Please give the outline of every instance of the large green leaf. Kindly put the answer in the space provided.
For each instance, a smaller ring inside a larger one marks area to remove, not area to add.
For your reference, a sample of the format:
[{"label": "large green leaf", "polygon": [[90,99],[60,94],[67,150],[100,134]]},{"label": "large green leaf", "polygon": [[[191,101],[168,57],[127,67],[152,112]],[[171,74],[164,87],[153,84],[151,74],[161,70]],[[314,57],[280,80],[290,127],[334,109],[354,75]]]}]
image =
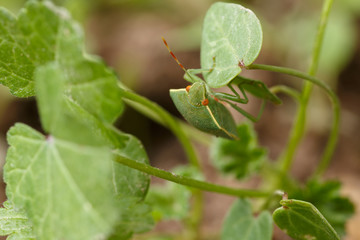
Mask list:
[{"label": "large green leaf", "polygon": [[214,165],[222,172],[226,174],[233,175],[239,179],[249,176],[255,173],[259,170],[267,156],[267,152],[265,148],[263,148],[258,145],[256,133],[253,128],[252,124],[249,122],[245,122],[237,127],[237,131],[239,138],[238,140],[229,140],[221,138],[214,139],[213,144],[211,148],[211,158]]},{"label": "large green leaf", "polygon": [[273,216],[274,221],[284,232],[295,240],[340,240],[340,238],[336,232],[315,206],[310,203],[303,201],[291,199],[286,200],[281,200],[280,203],[282,206],[274,211]]},{"label": "large green leaf", "polygon": [[255,14],[250,10],[245,8],[240,5],[227,3],[217,2],[211,6],[205,17],[202,36],[201,53],[201,65],[202,69],[213,69],[203,73],[205,79],[209,86],[214,88],[218,88],[226,85],[242,71],[240,65],[248,66],[256,59],[260,51],[262,43],[262,31],[260,23]]},{"label": "large green leaf", "polygon": [[[117,150],[115,154],[119,154],[142,163],[148,163],[148,157],[140,141],[131,135],[123,133],[111,126],[104,124],[84,109],[72,101],[67,95],[63,94],[64,84],[66,77],[59,64],[49,64],[38,69],[36,76],[36,92],[42,124],[46,131],[50,133],[54,136],[61,139],[88,145],[106,145]],[[141,172],[113,162],[113,181],[115,194],[120,198],[125,197],[137,197],[141,199],[145,196],[149,183],[149,176]],[[86,69],[78,69],[79,74]]]},{"label": "large green leaf", "polygon": [[225,221],[223,225],[221,237],[222,240],[232,240],[236,239],[247,240],[272,240],[272,221],[270,213],[266,211],[261,212],[257,217],[253,216],[250,202],[246,199],[238,199],[233,205],[229,211],[226,217]]},{"label": "large green leaf", "polygon": [[32,229],[32,225],[24,212],[20,210],[15,210],[12,204],[8,201],[3,204],[5,208],[0,208],[0,236],[4,236],[9,235],[7,239],[18,240],[22,239],[23,240],[31,240],[35,239]]},{"label": "large green leaf", "polygon": [[67,81],[64,88],[68,97],[98,118],[107,122],[113,122],[119,115],[124,107],[120,97],[121,93],[117,85],[117,79],[113,72],[106,67],[102,62],[94,57],[91,57],[83,53],[83,34],[80,27],[73,21],[65,9],[56,7],[49,1],[40,2],[36,1],[29,1],[19,14],[17,18],[10,13],[5,9],[0,8],[0,60],[0,82],[9,88],[12,93],[19,97],[27,97],[35,95],[35,87],[34,72],[36,68],[53,61],[61,65],[62,69],[67,74]]},{"label": "large green leaf", "polygon": [[4,178],[7,185],[6,191],[8,198],[16,207],[24,210],[34,226],[34,232],[38,239],[97,239],[110,233],[118,218],[120,207],[113,197],[111,155],[109,149],[102,147],[92,147],[78,144],[68,141],[58,139],[52,136],[46,137],[27,126],[22,124],[16,124],[8,133],[8,141],[10,145],[7,156],[4,171]]}]

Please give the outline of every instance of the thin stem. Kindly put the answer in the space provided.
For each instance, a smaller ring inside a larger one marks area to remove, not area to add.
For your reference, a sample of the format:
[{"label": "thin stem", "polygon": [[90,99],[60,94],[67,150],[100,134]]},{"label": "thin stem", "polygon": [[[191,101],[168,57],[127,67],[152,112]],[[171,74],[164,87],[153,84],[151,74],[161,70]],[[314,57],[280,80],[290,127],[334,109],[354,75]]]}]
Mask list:
[{"label": "thin stem", "polygon": [[[319,165],[315,172],[315,176],[320,176],[326,169],[329,163],[334,152],[338,137],[340,118],[340,104],[338,99],[335,93],[331,89],[328,85],[314,77],[296,70],[288,68],[267,65],[257,64],[253,64],[248,67],[248,69],[258,69],[276,72],[285,74],[293,76],[302,79],[304,79],[318,86],[324,90],[330,98],[332,102],[333,106],[333,122],[332,127],[326,147]],[[288,153],[284,159],[283,163],[282,170],[286,170],[290,168],[291,164],[291,157]],[[290,150],[294,152],[298,144],[298,142],[293,140],[294,141],[290,141],[288,147],[292,149]],[[296,137],[301,137],[298,136],[299,132],[296,131]],[[305,112],[302,112],[303,116],[301,117],[305,117]],[[302,127],[303,125],[299,126]]]},{"label": "thin stem", "polygon": [[[182,145],[191,165],[195,167],[201,171],[201,166],[198,159],[194,149],[189,139],[189,136],[185,134],[184,129],[182,126],[183,124],[157,104],[145,98],[134,93],[129,90],[124,90],[122,96],[125,101],[144,114],[145,114],[163,125],[171,130],[175,135],[178,139]],[[203,193],[197,189],[193,189],[194,203],[190,215],[191,221],[191,225],[188,226],[189,230],[194,233],[193,239],[197,239],[200,233],[198,230],[202,216],[203,208]],[[197,136],[202,134],[193,134]],[[124,85],[122,89],[124,89]]]},{"label": "thin stem", "polygon": [[270,88],[270,91],[275,94],[278,93],[282,92],[282,93],[286,94],[291,97],[297,102],[300,102],[300,92],[294,89],[284,85],[277,85]]},{"label": "thin stem", "polygon": [[148,174],[154,176],[170,181],[183,185],[205,191],[218,193],[228,195],[239,197],[257,197],[257,198],[270,196],[273,193],[258,190],[246,189],[240,189],[223,186],[214,184],[207,182],[194,179],[178,175],[158,168],[152,167],[152,166],[135,161],[120,155],[117,152],[114,161],[119,163]]},{"label": "thin stem", "polygon": [[177,120],[161,107],[155,103],[133,92],[124,90],[122,93],[123,100],[132,101],[134,105],[138,105],[138,107],[142,107],[143,111],[147,111],[148,113],[153,115],[152,117],[156,119],[171,130],[174,133],[181,143],[188,158],[191,165],[199,169],[200,169],[200,164],[194,149],[189,139],[185,133],[184,133],[180,124]]},{"label": "thin stem", "polygon": [[[301,97],[300,105],[297,114],[290,136],[289,142],[287,147],[282,155],[282,169],[284,173],[288,172],[291,166],[295,152],[299,145],[305,133],[306,119],[307,108],[313,86],[311,82],[307,82],[304,86]],[[308,72],[310,76],[314,76],[318,68],[319,60],[326,27],[333,0],[325,0],[322,10],[320,21],[318,28],[314,46],[312,55],[312,59],[310,67]],[[333,153],[337,137],[332,137],[337,131],[338,125],[333,125],[333,130],[331,134],[329,139],[328,146],[325,151],[324,156],[319,166],[322,169],[316,171],[318,175],[323,172],[326,168],[331,157]],[[334,124],[338,124],[337,121],[339,116],[337,115],[334,120]],[[335,115],[335,109],[334,112]]]}]

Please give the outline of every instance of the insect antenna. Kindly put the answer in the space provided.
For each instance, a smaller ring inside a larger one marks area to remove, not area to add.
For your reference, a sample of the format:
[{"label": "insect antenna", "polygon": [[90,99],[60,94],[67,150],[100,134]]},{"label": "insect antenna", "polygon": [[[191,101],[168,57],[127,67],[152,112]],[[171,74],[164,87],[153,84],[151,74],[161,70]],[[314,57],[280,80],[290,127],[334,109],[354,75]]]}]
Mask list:
[{"label": "insect antenna", "polygon": [[188,71],[180,62],[171,50],[167,42],[163,36],[162,39],[169,52],[174,59],[178,64],[185,72],[193,81],[194,82],[196,82]]}]

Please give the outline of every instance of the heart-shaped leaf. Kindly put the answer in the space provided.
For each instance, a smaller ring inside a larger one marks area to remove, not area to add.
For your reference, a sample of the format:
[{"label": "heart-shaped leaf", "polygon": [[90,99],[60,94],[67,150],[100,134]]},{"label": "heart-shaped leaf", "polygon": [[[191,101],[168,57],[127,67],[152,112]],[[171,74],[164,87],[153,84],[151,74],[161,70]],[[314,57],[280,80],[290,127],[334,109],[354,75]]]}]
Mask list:
[{"label": "heart-shaped leaf", "polygon": [[217,2],[210,7],[205,17],[202,36],[201,53],[201,68],[205,70],[210,70],[203,73],[204,78],[210,87],[214,88],[218,88],[226,85],[241,72],[241,67],[250,65],[257,57],[260,51],[262,44],[262,31],[260,22],[254,13],[250,10],[245,8],[240,5],[236,4]]},{"label": "heart-shaped leaf", "polygon": [[16,207],[24,210],[34,226],[34,232],[39,239],[95,239],[106,236],[110,233],[118,218],[121,207],[116,202],[113,196],[112,179],[112,157],[109,149],[102,147],[92,147],[78,144],[58,139],[52,136],[46,137],[23,124],[16,124],[8,133],[9,148],[4,169],[4,178],[7,185],[7,197]]}]

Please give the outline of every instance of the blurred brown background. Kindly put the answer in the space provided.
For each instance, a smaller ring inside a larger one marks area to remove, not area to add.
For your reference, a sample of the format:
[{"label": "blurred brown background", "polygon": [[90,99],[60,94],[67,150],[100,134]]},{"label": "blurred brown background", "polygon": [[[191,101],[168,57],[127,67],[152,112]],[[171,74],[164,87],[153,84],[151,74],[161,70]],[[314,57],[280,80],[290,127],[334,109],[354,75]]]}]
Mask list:
[{"label": "blurred brown background", "polygon": [[[165,37],[172,49],[183,64],[188,68],[200,68],[199,52],[202,20],[208,8],[215,1],[207,0],[76,0],[57,0],[56,3],[66,6],[85,29],[88,52],[99,55],[118,73],[120,80],[137,92],[156,102],[175,115],[179,116],[169,96],[169,88],[182,88],[188,84],[182,79],[183,72],[171,58],[161,40],[161,36]],[[334,3],[317,76],[335,88],[341,100],[342,110],[340,140],[334,157],[325,177],[338,179],[343,182],[343,194],[350,197],[356,205],[356,214],[349,223],[347,240],[360,240],[360,146],[360,0],[342,0]],[[239,3],[253,10],[263,25],[264,37],[263,48],[256,62],[290,67],[305,71],[308,67],[321,7],[322,1],[301,0],[249,0],[232,2]],[[170,132],[127,107],[126,113],[116,124],[124,131],[134,134],[142,140],[148,152],[152,165],[167,169],[187,162],[179,144]],[[310,105],[308,123],[308,132],[297,154],[292,173],[301,180],[310,175],[322,152],[331,122],[331,104],[323,93],[315,90]],[[269,148],[270,155],[274,160],[285,146],[296,109],[295,102],[283,96],[284,103],[280,106],[268,105],[262,118],[256,125],[261,144]],[[34,99],[17,99],[11,96],[6,88],[0,86],[0,163],[4,163],[7,146],[6,133],[15,122],[24,122],[37,129],[41,129]],[[207,239],[216,239],[221,223],[226,212],[234,198],[221,195],[206,193],[206,206],[202,230]],[[266,72],[245,72],[244,74],[263,81],[269,85],[282,83],[297,87],[301,87],[301,82],[279,75]],[[236,182],[220,177],[208,162],[207,149],[199,144],[198,150],[206,170],[205,174],[208,180],[216,183],[238,186]],[[2,0],[0,5],[9,8],[15,13],[21,8],[25,0]],[[244,108],[255,114],[259,107],[256,99],[252,99]],[[178,231],[178,225],[164,225],[157,228],[164,231]],[[275,239],[289,239],[279,232]],[[257,184],[255,180],[246,183],[248,187]],[[5,193],[1,192],[1,200],[5,199]],[[241,116],[236,115],[237,120],[241,121]]]}]

